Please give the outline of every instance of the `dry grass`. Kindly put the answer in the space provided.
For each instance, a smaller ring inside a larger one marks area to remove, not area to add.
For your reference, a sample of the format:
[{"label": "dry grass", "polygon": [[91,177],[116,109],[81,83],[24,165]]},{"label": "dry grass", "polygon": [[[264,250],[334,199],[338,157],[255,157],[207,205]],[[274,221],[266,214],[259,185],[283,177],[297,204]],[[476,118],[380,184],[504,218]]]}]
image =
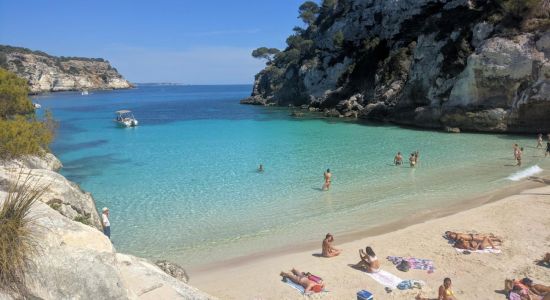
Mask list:
[{"label": "dry grass", "polygon": [[39,187],[37,181],[33,180],[30,173],[26,174],[20,172],[16,182],[10,186],[7,197],[0,206],[0,290],[9,294],[22,295],[26,295],[25,277],[25,273],[31,265],[31,259],[38,251],[38,244],[35,239],[35,234],[32,224],[35,220],[30,215],[30,210],[33,205],[43,194],[47,189],[44,187]]}]

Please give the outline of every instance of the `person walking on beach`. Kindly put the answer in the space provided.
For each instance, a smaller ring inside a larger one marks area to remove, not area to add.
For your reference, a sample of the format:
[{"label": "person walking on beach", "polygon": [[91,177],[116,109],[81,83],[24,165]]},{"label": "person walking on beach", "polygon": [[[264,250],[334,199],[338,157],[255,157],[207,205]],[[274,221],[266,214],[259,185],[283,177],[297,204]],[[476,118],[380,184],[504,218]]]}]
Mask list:
[{"label": "person walking on beach", "polygon": [[327,233],[325,238],[322,243],[322,256],[327,258],[337,256],[341,253],[342,250],[333,247],[332,244],[334,242],[334,238],[332,234],[328,233]]},{"label": "person walking on beach", "polygon": [[543,143],[543,135],[540,133],[539,132],[537,139],[537,144],[536,148],[542,148],[543,146],[542,141]]},{"label": "person walking on beach", "polygon": [[103,231],[106,236],[110,239],[110,230],[109,213],[109,209],[106,207],[105,206],[102,210],[102,219]]},{"label": "person walking on beach", "polygon": [[521,166],[521,161],[524,148],[523,147],[519,149],[518,148],[516,156],[517,166]]},{"label": "person walking on beach", "polygon": [[394,158],[394,164],[397,165],[402,165],[403,161],[403,156],[402,158],[401,152],[398,152],[396,156]]},{"label": "person walking on beach", "polygon": [[322,190],[329,190],[331,183],[331,179],[332,175],[330,171],[330,169],[327,169],[325,173],[324,171],[324,180],[325,180],[324,184],[322,188]]}]

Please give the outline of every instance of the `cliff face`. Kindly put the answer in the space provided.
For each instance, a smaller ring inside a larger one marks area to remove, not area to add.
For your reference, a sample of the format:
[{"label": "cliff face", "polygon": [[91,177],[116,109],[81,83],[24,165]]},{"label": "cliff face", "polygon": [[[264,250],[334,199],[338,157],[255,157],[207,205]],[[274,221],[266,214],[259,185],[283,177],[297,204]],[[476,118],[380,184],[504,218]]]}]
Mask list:
[{"label": "cliff face", "polygon": [[0,46],[0,66],[10,71],[15,73],[20,77],[28,80],[31,93],[96,89],[121,89],[133,87],[132,85],[120,75],[116,69],[112,67],[108,61],[101,59],[94,59],[74,57],[55,57],[39,51],[34,51],[24,48],[5,46]]},{"label": "cliff face", "polygon": [[275,56],[275,60],[257,75],[251,97],[241,101],[247,104],[305,105],[320,110],[331,116],[358,117],[432,128],[451,127],[477,131],[504,131],[529,132],[550,131],[550,21],[544,1],[531,1],[540,6],[522,10],[523,16],[511,16],[498,1],[480,0],[416,0],[412,1],[360,0],[339,0],[322,7],[319,16],[307,29],[299,30],[287,41],[289,48]]},{"label": "cliff face", "polygon": [[[47,191],[32,208],[29,217],[34,220],[31,228],[38,247],[38,255],[32,256],[30,269],[26,271],[26,285],[29,294],[25,297],[3,294],[0,288],[0,299],[17,299],[21,298],[44,299],[187,299],[206,300],[214,298],[188,285],[186,276],[181,276],[177,279],[169,275],[152,263],[140,258],[116,252],[111,241],[99,230],[101,223],[91,195],[80,190],[77,185],[69,181],[54,171],[61,167],[60,163],[53,155],[49,154],[43,158],[31,157],[15,161],[0,162],[0,206],[6,197],[10,185],[17,180],[18,175],[30,173],[34,184],[39,179],[38,186],[47,186]],[[172,273],[185,273],[173,266],[161,264]]]}]

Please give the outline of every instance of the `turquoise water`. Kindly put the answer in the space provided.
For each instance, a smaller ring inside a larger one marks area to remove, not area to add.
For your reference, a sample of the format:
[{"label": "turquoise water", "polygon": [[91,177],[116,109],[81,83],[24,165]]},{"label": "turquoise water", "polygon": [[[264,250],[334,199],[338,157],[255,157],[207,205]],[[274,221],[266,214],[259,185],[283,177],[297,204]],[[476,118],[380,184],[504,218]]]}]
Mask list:
[{"label": "turquoise water", "polygon": [[[107,205],[111,211],[112,238],[117,250],[155,259],[160,258],[172,260],[187,266],[197,266],[215,261],[310,241],[320,241],[326,232],[340,233],[358,231],[406,218],[411,214],[448,205],[510,183],[505,177],[521,169],[513,166],[511,144],[517,142],[525,146],[524,168],[537,164],[543,168],[550,167],[550,159],[544,161],[541,150],[534,149],[534,137],[478,134],[450,134],[377,125],[316,118],[292,119],[285,109],[238,105],[238,100],[250,94],[251,86],[143,86],[130,90],[94,92],[87,96],[76,93],[59,93],[36,97],[34,101],[51,110],[60,122],[58,137],[51,149],[64,163],[63,174],[93,194],[99,208]],[[112,120],[118,109],[131,109],[141,124],[136,128],[117,128]],[[420,150],[420,166],[415,169],[392,166],[393,155],[400,150],[407,161],[409,152]],[[329,192],[321,192],[323,172],[327,167],[333,171],[333,186]],[[255,171],[261,162],[267,171],[260,174]]]}]

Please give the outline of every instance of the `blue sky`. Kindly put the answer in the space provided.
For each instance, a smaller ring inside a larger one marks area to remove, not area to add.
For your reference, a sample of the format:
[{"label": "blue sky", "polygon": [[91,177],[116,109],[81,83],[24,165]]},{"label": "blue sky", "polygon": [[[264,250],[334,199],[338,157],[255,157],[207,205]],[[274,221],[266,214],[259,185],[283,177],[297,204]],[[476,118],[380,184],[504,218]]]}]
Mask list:
[{"label": "blue sky", "polygon": [[131,82],[177,82],[191,84],[227,84],[252,83],[254,75],[266,64],[249,56],[252,49],[262,46],[284,48],[286,39],[294,26],[303,25],[297,17],[299,5],[305,0],[225,0],[210,0],[206,1],[176,0],[137,1],[123,0],[12,0],[0,0],[0,43],[43,51],[53,55],[95,57],[106,58]]}]

